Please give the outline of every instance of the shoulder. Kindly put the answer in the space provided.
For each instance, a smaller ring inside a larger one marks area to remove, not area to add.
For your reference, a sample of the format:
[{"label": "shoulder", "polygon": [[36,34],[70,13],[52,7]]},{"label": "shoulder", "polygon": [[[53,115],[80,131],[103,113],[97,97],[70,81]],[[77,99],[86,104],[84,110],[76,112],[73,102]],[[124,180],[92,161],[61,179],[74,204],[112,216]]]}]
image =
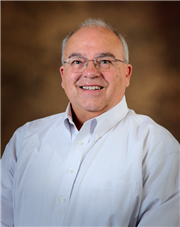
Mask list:
[{"label": "shoulder", "polygon": [[171,133],[165,128],[158,124],[148,116],[137,114],[132,110],[130,110],[127,116],[126,121],[130,125],[129,129],[130,127],[129,135],[133,135],[133,139],[134,143],[139,144],[138,148],[143,151],[142,154],[143,166],[146,166],[146,169],[150,169],[154,164],[159,165],[160,162],[165,163],[171,162],[173,159],[172,163],[178,161],[180,152],[180,147],[179,143]]},{"label": "shoulder", "polygon": [[165,128],[157,123],[152,119],[149,117],[145,115],[137,114],[132,110],[129,110],[129,112],[126,119],[129,123],[131,129],[132,127],[136,135],[136,138],[141,140],[143,139],[146,144],[150,147],[151,146],[163,146],[167,148],[174,148],[170,150],[175,150],[179,151],[179,143],[169,131]]},{"label": "shoulder", "polygon": [[32,134],[37,132],[46,128],[49,129],[54,127],[52,126],[57,126],[59,123],[59,125],[63,122],[65,115],[65,113],[58,113],[60,114],[56,114],[42,118],[38,119],[28,122],[22,126],[18,128],[15,132],[17,134],[27,132],[32,133]]},{"label": "shoulder", "polygon": [[63,131],[63,127],[62,127],[65,117],[65,113],[61,113],[57,114],[38,119],[28,122],[22,126],[17,129],[14,133],[6,147],[6,149],[13,150],[15,150],[18,154],[25,143],[26,144],[30,147],[34,145],[39,141],[48,136],[51,132],[55,132],[54,135],[57,130],[62,131]]},{"label": "shoulder", "polygon": [[63,113],[56,114],[49,116],[43,118],[37,119],[33,121],[28,122],[24,125],[21,127],[25,127],[30,130],[37,130],[38,128],[45,127],[47,125],[53,125],[59,123],[57,122],[61,123],[65,116],[65,115],[64,111]]}]

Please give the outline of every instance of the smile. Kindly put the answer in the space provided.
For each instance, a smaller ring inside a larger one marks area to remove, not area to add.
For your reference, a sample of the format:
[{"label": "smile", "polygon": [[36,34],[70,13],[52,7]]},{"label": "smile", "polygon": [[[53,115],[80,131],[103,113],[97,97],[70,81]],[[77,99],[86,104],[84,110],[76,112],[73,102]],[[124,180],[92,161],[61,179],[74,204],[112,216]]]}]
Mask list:
[{"label": "smile", "polygon": [[87,90],[100,90],[104,87],[96,86],[81,86],[82,89]]}]

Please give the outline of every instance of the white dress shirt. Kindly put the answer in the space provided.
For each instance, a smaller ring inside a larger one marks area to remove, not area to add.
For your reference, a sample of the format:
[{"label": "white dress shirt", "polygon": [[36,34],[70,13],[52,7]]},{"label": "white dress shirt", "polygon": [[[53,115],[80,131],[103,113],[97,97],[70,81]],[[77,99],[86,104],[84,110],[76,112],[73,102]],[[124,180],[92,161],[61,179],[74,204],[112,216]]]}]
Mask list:
[{"label": "white dress shirt", "polygon": [[77,130],[72,120],[70,104],[65,112],[27,123],[16,131],[6,147],[1,163],[2,167],[2,214],[1,221],[3,226],[86,226],[116,227],[153,226],[179,226],[179,196],[178,192],[179,184],[179,143],[166,129],[157,124],[147,116],[137,115],[133,110],[129,110],[124,97],[120,103],[105,113],[84,123],[80,131]]}]

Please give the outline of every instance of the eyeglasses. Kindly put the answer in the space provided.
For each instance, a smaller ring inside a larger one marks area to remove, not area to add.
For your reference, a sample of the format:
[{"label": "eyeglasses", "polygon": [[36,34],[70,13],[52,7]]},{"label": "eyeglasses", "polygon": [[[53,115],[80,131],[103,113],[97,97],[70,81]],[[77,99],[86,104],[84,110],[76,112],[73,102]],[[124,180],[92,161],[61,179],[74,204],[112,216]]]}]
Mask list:
[{"label": "eyeglasses", "polygon": [[86,68],[89,62],[89,61],[93,61],[96,68],[101,71],[107,71],[114,67],[115,67],[117,61],[124,63],[124,61],[120,60],[110,56],[106,56],[102,57],[97,57],[92,60],[88,60],[84,58],[80,57],[73,57],[66,60],[68,61],[64,61],[65,64],[69,64],[69,69],[73,72],[83,72]]}]

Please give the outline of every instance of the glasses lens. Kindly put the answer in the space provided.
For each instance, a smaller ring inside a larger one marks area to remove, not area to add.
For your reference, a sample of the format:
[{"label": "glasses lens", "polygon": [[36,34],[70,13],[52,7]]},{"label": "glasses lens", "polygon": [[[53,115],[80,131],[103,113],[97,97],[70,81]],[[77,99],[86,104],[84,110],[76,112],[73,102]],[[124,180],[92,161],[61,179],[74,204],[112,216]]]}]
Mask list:
[{"label": "glasses lens", "polygon": [[75,58],[70,58],[68,62],[70,65],[71,70],[74,72],[79,72],[84,70],[86,65],[86,59],[82,58],[81,58],[73,57]]},{"label": "glasses lens", "polygon": [[100,57],[96,58],[96,62],[97,66],[101,71],[101,69],[104,70],[109,69],[114,66],[115,60],[113,57],[104,56],[106,57]]},{"label": "glasses lens", "polygon": [[[115,63],[115,59],[112,57],[106,56],[104,57],[98,57],[94,59],[94,61],[95,67],[100,70],[108,70],[114,67]],[[76,57],[75,57],[68,59],[67,62],[69,65],[71,71],[74,72],[83,72],[85,70],[88,60],[87,60],[84,58]],[[93,60],[89,60],[89,61],[93,61]]]}]

